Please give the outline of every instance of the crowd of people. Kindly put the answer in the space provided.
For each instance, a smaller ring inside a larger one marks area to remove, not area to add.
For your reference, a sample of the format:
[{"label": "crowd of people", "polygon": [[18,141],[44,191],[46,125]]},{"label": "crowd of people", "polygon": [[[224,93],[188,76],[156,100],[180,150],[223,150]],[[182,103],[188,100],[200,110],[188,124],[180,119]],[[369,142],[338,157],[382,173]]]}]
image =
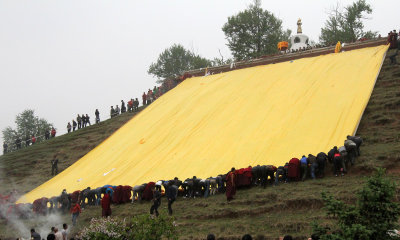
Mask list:
[{"label": "crowd of people", "polygon": [[[16,136],[14,143],[15,145],[15,149],[18,150],[22,148],[23,147],[28,147],[35,144],[40,138],[46,140],[53,138],[56,136],[56,129],[52,126],[51,129],[45,129],[43,135],[37,136],[36,137],[33,133],[32,135],[27,135],[23,138],[20,136]],[[10,143],[4,142],[3,143],[3,154],[5,154],[11,151],[9,144]]]},{"label": "crowd of people", "polygon": [[[387,42],[390,46],[388,47],[391,49],[396,49],[400,48],[400,43],[399,34],[395,31],[397,30],[394,30],[389,32],[387,38]],[[400,30],[399,31],[400,33]]]},{"label": "crowd of people", "polygon": [[[360,154],[360,147],[363,142],[362,138],[355,136],[348,136],[341,147],[334,146],[328,153],[309,154],[300,158],[293,158],[283,166],[263,165],[251,166],[237,170],[233,167],[228,173],[204,179],[193,176],[182,181],[177,178],[169,180],[161,180],[134,186],[120,186],[106,185],[95,189],[87,188],[69,193],[64,189],[60,195],[49,198],[44,197],[36,200],[31,204],[15,204],[10,201],[0,202],[7,205],[7,213],[2,213],[2,217],[7,219],[8,215],[23,218],[28,218],[38,215],[44,215],[55,212],[72,213],[72,224],[75,225],[81,211],[88,205],[101,206],[101,214],[104,218],[112,215],[111,204],[118,204],[148,201],[152,202],[149,212],[154,218],[159,216],[158,209],[161,205],[162,197],[166,198],[169,215],[173,214],[172,205],[179,196],[185,198],[206,198],[212,195],[225,193],[227,201],[233,201],[237,189],[258,186],[265,188],[269,185],[277,186],[281,183],[287,183],[309,179],[324,178],[326,167],[330,166],[334,177],[343,176],[347,173],[349,165],[353,165]],[[0,196],[0,200],[5,198]]]},{"label": "crowd of people", "polygon": [[[389,32],[387,38],[387,42],[389,45],[389,49],[397,50],[388,55],[389,59],[390,57],[391,64],[397,64],[397,59],[398,53],[400,49],[400,39],[399,34],[395,31],[397,30],[392,30],[394,31]],[[399,31],[400,33],[400,30]]]}]

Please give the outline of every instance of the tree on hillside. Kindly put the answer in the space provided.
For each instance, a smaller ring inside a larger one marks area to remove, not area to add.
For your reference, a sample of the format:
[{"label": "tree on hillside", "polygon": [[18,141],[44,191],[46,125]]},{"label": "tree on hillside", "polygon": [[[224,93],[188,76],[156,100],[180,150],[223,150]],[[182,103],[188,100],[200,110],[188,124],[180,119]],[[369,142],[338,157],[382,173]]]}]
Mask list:
[{"label": "tree on hillside", "polygon": [[368,179],[362,190],[358,194],[358,199],[356,205],[349,205],[344,203],[325,193],[321,194],[325,204],[325,208],[328,214],[336,219],[338,223],[334,226],[339,229],[332,229],[334,233],[328,234],[327,229],[322,227],[314,223],[313,230],[316,235],[319,235],[321,240],[352,240],[357,239],[364,240],[372,239],[376,240],[399,239],[398,237],[391,236],[391,231],[397,229],[400,212],[399,204],[395,202],[396,190],[396,185],[390,180],[386,178],[384,169],[377,169],[376,173]]},{"label": "tree on hillside", "polygon": [[156,62],[151,64],[148,70],[148,73],[153,75],[158,78],[158,83],[162,82],[164,79],[175,78],[181,75],[184,71],[202,68],[213,65],[211,61],[196,54],[191,51],[185,49],[182,45],[178,44],[174,44],[169,48],[165,49],[159,56]]},{"label": "tree on hillside", "polygon": [[261,0],[256,0],[247,9],[235,15],[228,18],[228,22],[224,24],[222,29],[228,41],[228,45],[235,59],[238,60],[253,58],[277,52],[277,43],[281,41],[287,41],[291,33],[291,30],[283,30],[282,25],[282,20],[281,20],[268,11],[261,8]]},{"label": "tree on hillside", "polygon": [[364,37],[369,39],[377,36],[377,32],[370,31],[364,32],[364,26],[363,21],[367,19],[367,15],[372,13],[372,9],[370,5],[364,0],[359,0],[341,10],[339,6],[336,6],[331,12],[328,19],[325,23],[325,27],[321,28],[320,42],[325,45],[331,45],[337,43],[338,41],[347,42],[353,42],[359,39]]},{"label": "tree on hillside", "polygon": [[[18,136],[21,140],[25,140],[28,136],[29,139],[32,135],[39,136],[44,134],[45,130],[49,130],[53,125],[46,120],[35,115],[34,110],[28,109],[17,115],[15,121],[16,129],[12,129],[11,127],[7,127],[2,130],[3,136],[4,141],[8,143],[9,147],[9,150],[13,150],[15,140]],[[37,138],[38,143],[45,138]]]}]

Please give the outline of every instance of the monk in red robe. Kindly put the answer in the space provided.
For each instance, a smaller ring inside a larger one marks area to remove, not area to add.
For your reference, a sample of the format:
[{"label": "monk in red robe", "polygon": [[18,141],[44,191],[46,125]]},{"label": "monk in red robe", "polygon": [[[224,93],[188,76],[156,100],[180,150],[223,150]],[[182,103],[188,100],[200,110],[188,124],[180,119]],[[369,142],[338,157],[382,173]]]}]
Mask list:
[{"label": "monk in red robe", "polygon": [[110,208],[111,202],[111,198],[108,192],[107,192],[103,197],[101,201],[102,211],[102,217],[106,217],[111,216],[111,206]]},{"label": "monk in red robe", "polygon": [[233,200],[233,197],[236,193],[236,182],[235,168],[232,168],[230,172],[227,174],[226,179],[226,193],[227,201],[229,201]]}]

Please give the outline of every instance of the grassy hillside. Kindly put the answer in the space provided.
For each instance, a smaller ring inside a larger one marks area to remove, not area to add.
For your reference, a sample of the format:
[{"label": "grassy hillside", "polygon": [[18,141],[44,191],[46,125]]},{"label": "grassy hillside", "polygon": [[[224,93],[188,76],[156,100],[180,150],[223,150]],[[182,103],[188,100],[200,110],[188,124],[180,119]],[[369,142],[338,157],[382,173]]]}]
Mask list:
[{"label": "grassy hillside", "polygon": [[[388,56],[385,60],[378,78],[370,100],[365,111],[359,126],[357,134],[363,137],[364,141],[362,148],[362,155],[358,164],[357,169],[364,171],[369,171],[376,166],[384,167],[395,172],[399,168],[400,160],[400,65],[391,65]],[[391,49],[387,55],[393,54]]]},{"label": "grassy hillside", "polygon": [[[238,191],[235,202],[227,203],[223,195],[213,196],[207,199],[180,199],[174,204],[175,216],[182,239],[203,239],[207,233],[211,232],[222,239],[236,239],[245,233],[250,233],[254,235],[262,235],[270,239],[275,239],[279,236],[288,233],[303,239],[310,234],[310,222],[315,221],[329,225],[333,222],[327,217],[322,209],[321,192],[326,191],[347,202],[354,202],[355,194],[365,180],[363,176],[368,175],[374,167],[379,166],[386,167],[396,181],[400,181],[398,176],[400,159],[400,65],[392,66],[386,58],[369,103],[359,126],[358,134],[365,139],[361,151],[362,156],[357,160],[356,164],[345,177],[335,177],[329,176],[324,179],[280,185],[276,187],[269,186],[265,189],[254,188]],[[92,126],[74,133],[45,142],[24,150],[1,157],[2,168],[1,181],[17,182],[19,191],[24,193],[50,178],[50,159],[55,152],[62,151],[63,155],[60,167],[64,169],[89,151],[125,122],[131,118],[132,114],[126,114],[115,119],[109,120],[97,126]],[[112,206],[114,216],[128,217],[141,213],[147,213],[150,207],[149,203]],[[87,207],[81,215],[79,225],[70,231],[75,232],[90,221],[91,217],[100,216],[101,211],[99,207]],[[10,236],[14,231],[0,222],[0,233],[9,232],[3,236]],[[166,203],[163,198],[161,214],[166,214]],[[65,215],[60,221],[70,222],[70,215]],[[11,187],[2,184],[0,191],[2,193]],[[25,223],[30,226],[39,226],[39,221]]]}]

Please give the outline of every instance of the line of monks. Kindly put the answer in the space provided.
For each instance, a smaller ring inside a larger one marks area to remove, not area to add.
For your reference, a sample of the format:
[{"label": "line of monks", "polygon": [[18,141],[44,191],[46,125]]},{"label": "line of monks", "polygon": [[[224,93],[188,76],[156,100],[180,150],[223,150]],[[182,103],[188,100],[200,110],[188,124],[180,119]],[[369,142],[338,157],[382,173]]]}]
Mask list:
[{"label": "line of monks", "polygon": [[301,159],[293,158],[283,166],[263,165],[238,169],[232,168],[227,174],[223,174],[205,179],[201,179],[194,176],[183,181],[176,178],[166,181],[162,180],[134,186],[117,186],[107,185],[93,189],[89,188],[68,193],[64,189],[60,195],[49,198],[44,197],[36,200],[31,204],[14,204],[16,198],[11,196],[0,196],[0,218],[6,218],[15,217],[24,219],[39,215],[45,215],[56,211],[66,214],[77,202],[83,209],[88,205],[96,206],[100,204],[101,200],[105,193],[109,193],[112,204],[119,204],[149,201],[153,199],[153,188],[157,189],[163,195],[165,195],[165,190],[169,187],[175,188],[176,195],[185,198],[203,197],[205,198],[218,193],[225,193],[228,201],[232,200],[236,192],[236,188],[247,188],[253,186],[261,186],[265,188],[268,184],[277,184],[281,182],[299,181],[308,178],[316,179],[314,178],[324,177],[325,167],[330,162],[334,175],[343,174],[347,172],[348,164],[354,165],[356,157],[360,155],[360,148],[362,141],[361,137],[347,136],[343,146],[337,148],[336,146],[326,154],[322,152],[315,156],[309,153],[308,157],[303,156]]}]

